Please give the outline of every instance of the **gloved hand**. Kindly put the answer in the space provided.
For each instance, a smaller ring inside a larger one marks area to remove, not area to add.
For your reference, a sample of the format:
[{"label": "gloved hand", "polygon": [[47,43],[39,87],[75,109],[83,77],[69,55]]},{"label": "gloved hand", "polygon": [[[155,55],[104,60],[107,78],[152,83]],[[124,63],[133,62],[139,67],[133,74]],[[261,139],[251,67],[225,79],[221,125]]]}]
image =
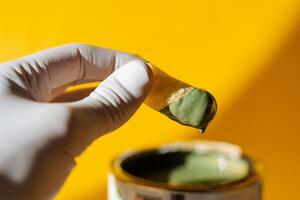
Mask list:
[{"label": "gloved hand", "polygon": [[[0,64],[0,199],[40,199],[49,199],[55,195],[72,169],[75,165],[74,157],[79,155],[91,142],[102,135],[116,129],[126,122],[140,106],[151,86],[151,73],[147,66],[140,58],[126,53],[80,44],[72,44],[53,48],[15,60]],[[61,103],[47,103],[64,92],[68,86],[83,82],[95,81],[104,80],[89,96],[77,102]]]}]

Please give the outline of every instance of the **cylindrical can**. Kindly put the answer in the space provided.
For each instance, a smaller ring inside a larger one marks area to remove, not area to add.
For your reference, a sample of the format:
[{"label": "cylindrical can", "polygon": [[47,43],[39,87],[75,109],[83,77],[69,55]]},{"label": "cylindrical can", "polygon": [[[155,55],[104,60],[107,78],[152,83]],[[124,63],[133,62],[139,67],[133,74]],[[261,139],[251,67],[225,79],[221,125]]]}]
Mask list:
[{"label": "cylindrical can", "polygon": [[112,162],[111,171],[108,177],[108,199],[111,200],[262,200],[262,177],[256,161],[244,153],[239,146],[227,143],[214,141],[189,141],[187,142],[178,142],[161,146],[157,148],[138,150],[126,152],[120,155]]}]

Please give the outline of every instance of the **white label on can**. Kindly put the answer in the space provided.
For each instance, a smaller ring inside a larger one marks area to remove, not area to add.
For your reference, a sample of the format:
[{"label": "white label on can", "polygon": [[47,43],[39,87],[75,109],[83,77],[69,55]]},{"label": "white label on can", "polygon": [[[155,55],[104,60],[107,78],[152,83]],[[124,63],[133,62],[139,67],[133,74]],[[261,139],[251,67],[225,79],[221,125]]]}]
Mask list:
[{"label": "white label on can", "polygon": [[120,181],[116,180],[114,175],[110,174],[109,177],[108,190],[109,188],[108,196],[108,200],[200,200],[198,199],[205,200],[262,200],[261,187],[261,182],[259,181],[250,185],[240,188],[233,190],[228,191],[208,192],[185,192],[175,191],[152,187],[127,183]]},{"label": "white label on can", "polygon": [[108,176],[108,199],[111,200],[122,200],[119,192],[117,188],[116,181],[116,179],[114,175],[110,174]]}]

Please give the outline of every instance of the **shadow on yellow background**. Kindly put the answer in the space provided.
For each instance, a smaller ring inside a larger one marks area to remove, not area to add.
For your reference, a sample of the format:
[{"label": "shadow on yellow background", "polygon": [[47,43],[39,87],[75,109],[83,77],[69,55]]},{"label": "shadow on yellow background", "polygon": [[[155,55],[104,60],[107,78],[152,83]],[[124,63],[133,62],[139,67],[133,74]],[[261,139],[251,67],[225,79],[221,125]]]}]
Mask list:
[{"label": "shadow on yellow background", "polygon": [[267,199],[299,199],[300,161],[300,136],[299,127],[300,119],[299,115],[300,111],[300,22],[294,31],[283,45],[279,48],[279,52],[272,58],[264,64],[264,70],[251,81],[248,86],[244,87],[242,93],[237,97],[231,101],[230,105],[226,108],[226,112],[221,113],[217,120],[210,129],[207,138],[229,141],[241,145],[245,150],[263,161],[265,165],[265,189]]}]

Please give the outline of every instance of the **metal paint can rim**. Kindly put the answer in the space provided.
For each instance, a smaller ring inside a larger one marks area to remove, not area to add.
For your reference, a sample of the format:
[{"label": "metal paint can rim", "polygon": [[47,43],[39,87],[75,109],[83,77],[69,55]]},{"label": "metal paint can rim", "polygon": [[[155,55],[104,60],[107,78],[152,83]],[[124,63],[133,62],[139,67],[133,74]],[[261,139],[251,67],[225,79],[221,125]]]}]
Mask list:
[{"label": "metal paint can rim", "polygon": [[[197,140],[191,141],[183,141],[172,143],[166,145],[162,145],[158,147],[147,148],[134,150],[130,150],[124,153],[119,154],[111,163],[111,172],[117,179],[126,183],[134,185],[138,185],[163,189],[176,191],[187,192],[199,192],[203,193],[208,192],[217,192],[237,190],[248,187],[261,181],[263,168],[261,162],[254,159],[242,151],[240,147],[236,145],[224,142],[215,141]],[[128,158],[135,155],[150,152],[154,152],[159,153],[163,152],[180,151],[178,150],[201,151],[212,151],[221,152],[227,155],[242,158],[240,159],[245,159],[250,162],[251,172],[246,177],[240,180],[228,183],[220,184],[206,185],[208,184],[188,185],[181,184],[179,185],[171,185],[166,183],[162,183],[140,178],[133,175],[125,171],[121,166],[122,162]]]}]

